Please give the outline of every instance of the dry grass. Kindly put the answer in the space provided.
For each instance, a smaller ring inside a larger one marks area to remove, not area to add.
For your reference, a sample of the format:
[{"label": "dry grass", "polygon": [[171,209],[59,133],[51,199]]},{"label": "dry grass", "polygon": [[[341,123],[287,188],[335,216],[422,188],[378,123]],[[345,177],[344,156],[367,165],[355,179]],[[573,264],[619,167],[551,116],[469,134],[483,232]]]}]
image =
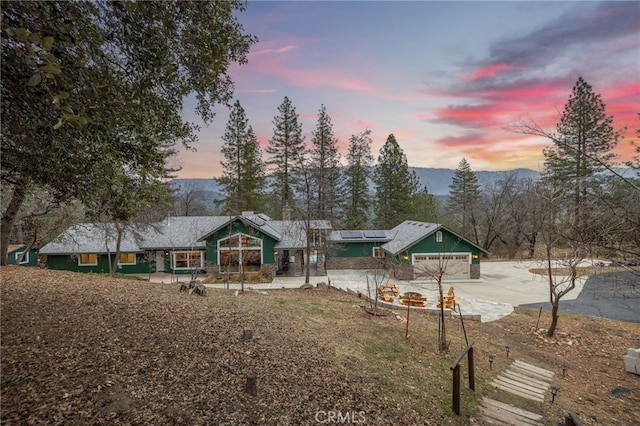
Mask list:
[{"label": "dry grass", "polygon": [[[462,323],[455,317],[445,321],[451,349],[446,355],[437,351],[438,318],[411,312],[409,340],[405,338],[406,312],[373,318],[361,306],[362,299],[334,290],[282,290],[234,296],[232,291],[210,289],[205,298],[178,292],[178,285],[157,284],[30,268],[8,267],[2,269],[1,307],[2,345],[2,424],[234,424],[288,425],[317,424],[316,413],[334,410],[364,417],[366,424],[399,424],[466,425],[473,422],[476,405],[482,394],[497,398],[544,415],[546,424],[555,424],[569,411],[577,412],[585,425],[631,425],[640,415],[640,377],[624,372],[622,359],[627,347],[640,347],[639,325],[562,315],[557,336],[550,340],[534,332],[538,311],[519,309],[507,318],[491,323],[465,321],[467,336],[475,342],[476,372],[476,393],[463,384],[462,417],[455,416],[451,409],[451,363],[465,344]],[[561,391],[555,405],[532,403],[509,396],[490,386],[491,379],[509,364],[513,357],[559,372],[555,380]],[[258,374],[258,396],[244,394],[245,374],[251,370]],[[610,395],[616,385],[632,390],[622,399]],[[253,328],[254,340],[242,341],[243,326]],[[563,379],[558,366],[565,361],[571,368]],[[486,361],[488,354],[497,355],[491,371]],[[505,358],[504,345],[511,346],[510,359]],[[544,313],[539,326],[550,323]]]}]

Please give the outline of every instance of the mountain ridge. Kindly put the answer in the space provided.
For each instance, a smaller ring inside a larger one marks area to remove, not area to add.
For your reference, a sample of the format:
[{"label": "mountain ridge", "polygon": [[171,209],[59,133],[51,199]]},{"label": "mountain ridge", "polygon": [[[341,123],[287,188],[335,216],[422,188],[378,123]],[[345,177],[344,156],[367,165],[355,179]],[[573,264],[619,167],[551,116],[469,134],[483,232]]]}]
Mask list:
[{"label": "mountain ridge", "polygon": [[[452,179],[455,173],[455,169],[438,168],[408,167],[410,171],[415,172],[418,177],[420,184],[426,186],[430,194],[440,196],[444,196],[448,195]],[[190,188],[197,188],[198,191],[209,192],[216,196],[220,195],[220,188],[217,182],[216,178],[175,178],[170,181],[171,186],[179,193],[184,193]],[[504,171],[475,171],[476,175],[481,186],[485,186],[493,184],[501,179],[513,174],[519,178],[530,178],[535,180],[539,177],[540,173],[531,169],[521,168]]]}]

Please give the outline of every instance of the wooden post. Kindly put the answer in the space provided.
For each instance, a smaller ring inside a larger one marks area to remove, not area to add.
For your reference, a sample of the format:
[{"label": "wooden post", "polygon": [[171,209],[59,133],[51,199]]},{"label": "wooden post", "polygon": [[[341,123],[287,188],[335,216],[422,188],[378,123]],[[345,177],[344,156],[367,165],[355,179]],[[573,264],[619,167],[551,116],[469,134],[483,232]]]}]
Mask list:
[{"label": "wooden post", "polygon": [[458,415],[460,415],[460,366],[458,363],[453,370],[453,392],[452,396],[453,402],[453,412]]},{"label": "wooden post", "polygon": [[245,392],[251,395],[256,396],[257,394],[257,377],[256,373],[252,372],[248,372],[247,374],[246,372],[246,379]]},{"label": "wooden post", "polygon": [[582,426],[582,424],[577,415],[571,412],[569,412],[565,417],[565,426]]},{"label": "wooden post", "polygon": [[469,374],[469,385],[471,389],[475,391],[474,367],[473,356],[473,348],[474,342],[472,342],[461,352],[453,363],[450,368],[453,373],[453,381],[452,400],[453,412],[458,415],[460,415],[460,363],[466,354],[468,356]]}]

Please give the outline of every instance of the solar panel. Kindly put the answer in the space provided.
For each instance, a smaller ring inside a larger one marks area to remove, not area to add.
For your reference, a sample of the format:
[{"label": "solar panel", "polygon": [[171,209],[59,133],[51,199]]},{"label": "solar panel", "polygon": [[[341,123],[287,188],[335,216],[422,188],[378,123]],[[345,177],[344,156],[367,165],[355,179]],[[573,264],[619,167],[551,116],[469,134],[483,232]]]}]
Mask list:
[{"label": "solar panel", "polygon": [[344,239],[357,239],[362,238],[362,232],[360,231],[340,231],[341,238]]},{"label": "solar panel", "polygon": [[367,238],[385,238],[386,236],[384,231],[374,230],[366,230],[368,231],[363,231],[364,237]]}]

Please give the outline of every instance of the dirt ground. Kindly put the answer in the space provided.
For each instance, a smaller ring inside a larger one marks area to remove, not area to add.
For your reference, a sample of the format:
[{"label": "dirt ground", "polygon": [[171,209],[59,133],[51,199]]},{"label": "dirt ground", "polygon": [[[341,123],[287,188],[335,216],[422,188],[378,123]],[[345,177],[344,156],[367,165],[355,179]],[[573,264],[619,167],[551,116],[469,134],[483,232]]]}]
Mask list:
[{"label": "dirt ground", "polygon": [[[206,298],[179,292],[177,284],[157,284],[74,273],[8,266],[1,269],[1,424],[6,425],[43,424],[95,424],[292,425],[340,423],[387,425],[457,425],[478,424],[475,414],[478,401],[483,394],[543,415],[547,425],[556,425],[568,411],[577,413],[584,425],[635,425],[640,417],[640,376],[625,372],[622,358],[628,347],[640,347],[640,324],[562,314],[555,338],[546,338],[543,329],[550,323],[549,313],[521,308],[502,320],[486,323],[447,318],[446,331],[450,344],[448,353],[437,352],[438,321],[436,316],[413,312],[400,311],[373,318],[362,307],[363,300],[336,290],[284,290],[236,295],[234,291],[209,289]],[[528,402],[493,388],[489,382],[516,358],[556,372],[554,383],[560,390],[554,404]],[[474,344],[476,371],[476,393],[463,386],[462,416],[451,413],[451,363],[466,344],[464,333]],[[247,373],[257,374],[257,396],[246,392]],[[486,358],[490,353],[496,356],[491,370]],[[243,339],[245,328],[251,329],[252,339]],[[560,370],[561,363],[569,366],[565,377]]]}]

